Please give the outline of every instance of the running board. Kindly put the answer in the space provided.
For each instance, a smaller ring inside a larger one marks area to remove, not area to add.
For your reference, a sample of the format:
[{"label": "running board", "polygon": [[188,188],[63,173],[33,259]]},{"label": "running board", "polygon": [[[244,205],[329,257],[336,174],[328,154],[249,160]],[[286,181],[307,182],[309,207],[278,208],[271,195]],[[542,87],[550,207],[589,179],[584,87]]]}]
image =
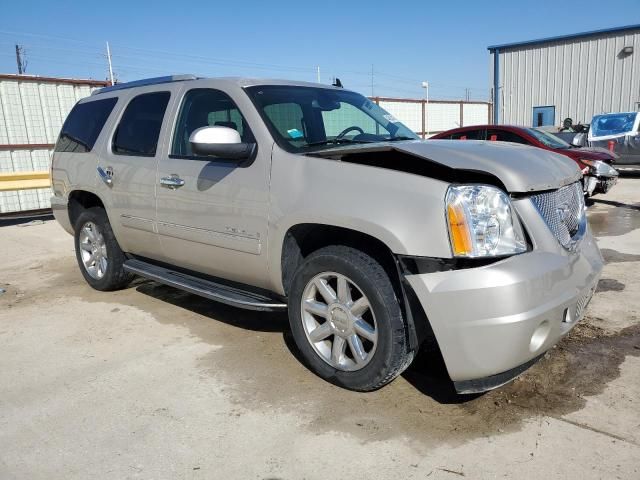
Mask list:
[{"label": "running board", "polygon": [[239,308],[260,311],[281,311],[287,309],[287,304],[273,298],[257,293],[244,290],[197,277],[135,259],[129,259],[124,262],[124,269],[129,272],[166,285],[222,303]]}]

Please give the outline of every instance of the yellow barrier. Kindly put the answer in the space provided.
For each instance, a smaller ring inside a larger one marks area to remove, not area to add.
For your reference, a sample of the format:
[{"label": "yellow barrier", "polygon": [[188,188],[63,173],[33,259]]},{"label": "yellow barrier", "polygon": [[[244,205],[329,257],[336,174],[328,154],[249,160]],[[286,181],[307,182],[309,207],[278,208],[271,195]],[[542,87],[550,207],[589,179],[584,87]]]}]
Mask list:
[{"label": "yellow barrier", "polygon": [[0,191],[10,191],[31,189],[46,188],[51,186],[50,179],[50,175],[48,171],[39,171],[37,172],[24,172],[0,173]]}]

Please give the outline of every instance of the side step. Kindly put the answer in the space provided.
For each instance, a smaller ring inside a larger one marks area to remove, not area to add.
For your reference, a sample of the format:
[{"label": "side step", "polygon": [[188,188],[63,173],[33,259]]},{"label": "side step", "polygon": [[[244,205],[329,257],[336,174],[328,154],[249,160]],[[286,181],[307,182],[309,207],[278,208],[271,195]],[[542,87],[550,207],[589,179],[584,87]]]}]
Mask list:
[{"label": "side step", "polygon": [[287,309],[287,304],[264,295],[199,278],[194,276],[151,264],[137,259],[129,259],[124,262],[124,269],[129,272],[166,285],[171,286],[221,303],[240,308],[261,311],[281,311]]}]

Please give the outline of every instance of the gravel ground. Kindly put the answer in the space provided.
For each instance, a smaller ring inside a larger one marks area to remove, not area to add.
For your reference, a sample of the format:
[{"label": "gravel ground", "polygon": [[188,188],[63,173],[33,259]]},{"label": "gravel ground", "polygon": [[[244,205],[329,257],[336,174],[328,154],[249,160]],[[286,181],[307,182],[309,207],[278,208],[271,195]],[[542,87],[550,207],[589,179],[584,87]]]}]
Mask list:
[{"label": "gravel ground", "polygon": [[432,355],[421,355],[404,375],[382,390],[366,394],[344,391],[318,379],[298,362],[284,315],[254,313],[230,308],[150,282],[138,281],[125,291],[109,293],[92,291],[81,278],[74,256],[72,239],[53,220],[0,227],[0,307],[0,479],[315,479],[356,477],[369,479],[539,478],[640,478],[640,211],[638,178],[624,178],[608,195],[597,197],[588,216],[607,263],[599,287],[582,323],[539,363],[510,385],[478,397],[456,397],[440,362]]}]

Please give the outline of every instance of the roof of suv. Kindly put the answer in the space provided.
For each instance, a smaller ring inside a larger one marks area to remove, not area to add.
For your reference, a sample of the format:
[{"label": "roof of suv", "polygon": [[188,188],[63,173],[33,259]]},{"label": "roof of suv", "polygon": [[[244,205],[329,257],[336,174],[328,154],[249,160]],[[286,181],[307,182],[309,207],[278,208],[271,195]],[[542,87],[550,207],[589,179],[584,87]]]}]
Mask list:
[{"label": "roof of suv", "polygon": [[138,87],[183,81],[206,80],[219,80],[235,84],[240,87],[245,87],[263,85],[274,85],[297,86],[318,87],[332,89],[342,89],[342,87],[310,82],[285,80],[281,79],[273,79],[242,77],[200,77],[190,74],[181,74],[143,79],[134,81],[117,84],[99,89],[94,91],[92,95],[100,94],[114,91]]}]

